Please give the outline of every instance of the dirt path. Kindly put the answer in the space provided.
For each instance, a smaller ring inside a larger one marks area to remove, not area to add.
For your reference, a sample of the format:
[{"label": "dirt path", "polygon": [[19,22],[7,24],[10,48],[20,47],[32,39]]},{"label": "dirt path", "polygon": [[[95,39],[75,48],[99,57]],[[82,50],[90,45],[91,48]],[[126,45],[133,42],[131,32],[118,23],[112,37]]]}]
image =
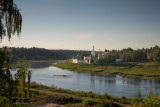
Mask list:
[{"label": "dirt path", "polygon": [[33,91],[37,91],[41,92],[54,94],[63,95],[69,96],[74,98],[85,99],[92,99],[94,98],[83,97],[75,95],[64,93],[57,92],[45,90],[35,89],[31,88],[29,89]]},{"label": "dirt path", "polygon": [[[32,91],[38,91],[38,92],[50,93],[51,94],[65,95],[65,96],[69,96],[74,98],[78,98],[78,99],[92,99],[92,100],[95,100],[95,98],[89,98],[89,97],[81,97],[82,96],[72,95],[72,94],[68,94],[68,93],[60,93],[60,92],[48,91],[48,90],[33,89],[32,87],[30,90],[32,90]],[[125,107],[132,107],[131,105],[127,105],[127,104],[121,104],[122,103],[114,102],[113,102]],[[46,104],[46,106],[38,106],[38,107],[54,107],[54,106],[50,106],[50,105]],[[63,106],[62,105],[60,106],[60,105],[57,105],[58,107],[66,107],[64,105]],[[98,99],[97,99],[98,100]],[[47,105],[48,105],[48,106]],[[56,106],[55,107],[56,107]]]},{"label": "dirt path", "polygon": [[50,103],[47,104],[43,105],[38,105],[35,107],[65,107],[67,106],[61,105]]}]

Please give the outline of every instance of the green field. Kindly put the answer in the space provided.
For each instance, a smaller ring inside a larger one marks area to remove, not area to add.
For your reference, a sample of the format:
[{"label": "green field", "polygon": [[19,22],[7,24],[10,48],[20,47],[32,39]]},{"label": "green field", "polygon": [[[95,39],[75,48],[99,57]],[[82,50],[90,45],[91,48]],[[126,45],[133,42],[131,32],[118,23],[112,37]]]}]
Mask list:
[{"label": "green field", "polygon": [[85,72],[96,73],[102,75],[111,75],[116,74],[127,77],[141,78],[150,79],[160,79],[160,63],[152,62],[135,62],[119,63],[109,64],[105,65],[93,64],[86,64],[78,63],[80,64],[72,63],[72,61],[66,61],[64,62],[58,63],[52,66],[55,66],[59,68],[66,69],[73,71],[80,72]]}]

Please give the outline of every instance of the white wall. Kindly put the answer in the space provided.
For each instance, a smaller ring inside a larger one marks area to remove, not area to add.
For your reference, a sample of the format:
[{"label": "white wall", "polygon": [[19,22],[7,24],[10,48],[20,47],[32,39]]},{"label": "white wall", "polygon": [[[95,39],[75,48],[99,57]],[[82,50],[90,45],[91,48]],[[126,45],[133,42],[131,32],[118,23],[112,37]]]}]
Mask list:
[{"label": "white wall", "polygon": [[83,60],[73,59],[73,63],[88,63],[88,60]]},{"label": "white wall", "polygon": [[90,58],[90,56],[84,56],[84,60],[89,60]]},{"label": "white wall", "polygon": [[117,64],[118,62],[122,62],[122,59],[116,59]]}]

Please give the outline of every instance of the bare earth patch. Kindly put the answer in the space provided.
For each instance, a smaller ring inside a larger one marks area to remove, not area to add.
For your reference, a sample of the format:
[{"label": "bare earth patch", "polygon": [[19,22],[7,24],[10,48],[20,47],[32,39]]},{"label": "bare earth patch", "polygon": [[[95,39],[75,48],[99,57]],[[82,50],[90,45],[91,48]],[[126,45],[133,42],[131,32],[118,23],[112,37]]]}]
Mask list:
[{"label": "bare earth patch", "polygon": [[66,106],[62,105],[51,103],[47,103],[49,104],[42,105],[38,105],[35,107],[64,107]]}]

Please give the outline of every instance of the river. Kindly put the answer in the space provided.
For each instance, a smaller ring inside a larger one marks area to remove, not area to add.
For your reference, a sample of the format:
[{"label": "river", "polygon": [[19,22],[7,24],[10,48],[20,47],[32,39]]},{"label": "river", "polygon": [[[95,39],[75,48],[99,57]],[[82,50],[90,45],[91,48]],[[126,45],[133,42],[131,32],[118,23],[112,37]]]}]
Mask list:
[{"label": "river", "polygon": [[[128,97],[126,98],[134,97],[138,91],[140,89],[142,96],[143,97],[145,97],[152,88],[153,93],[158,93],[160,96],[160,80],[150,79],[144,79],[126,78],[118,75],[106,76],[102,76],[95,74],[85,73],[75,72],[68,70],[62,69],[52,66],[51,65],[51,61],[50,63],[46,62],[36,62],[38,63],[34,63],[30,64],[33,66],[31,68],[32,72],[32,76],[31,81],[35,81],[35,82],[43,84],[48,86],[52,86],[53,85],[58,87],[59,88],[68,89],[76,91],[90,91],[102,94],[106,93],[111,95],[120,97],[123,96]],[[13,70],[12,74],[13,73],[14,74],[16,70]]]}]

